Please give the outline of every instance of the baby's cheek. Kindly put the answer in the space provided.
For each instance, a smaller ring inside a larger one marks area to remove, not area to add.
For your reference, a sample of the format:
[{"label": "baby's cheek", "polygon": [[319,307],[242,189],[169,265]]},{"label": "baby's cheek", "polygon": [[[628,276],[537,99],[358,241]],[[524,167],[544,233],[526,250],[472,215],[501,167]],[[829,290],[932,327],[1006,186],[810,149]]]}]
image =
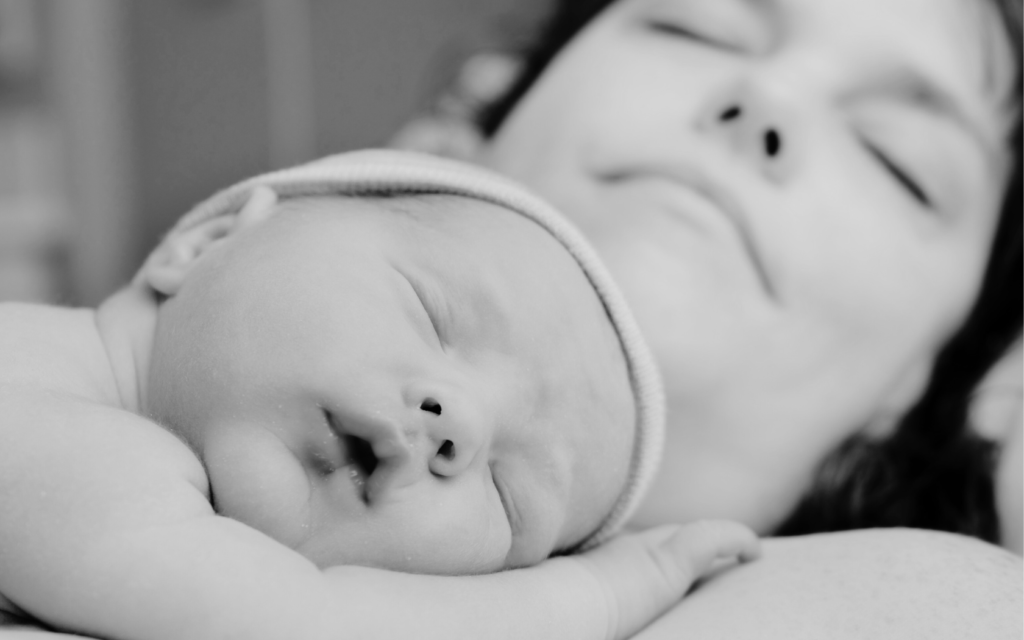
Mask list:
[{"label": "baby's cheek", "polygon": [[308,510],[310,490],[307,474],[297,459],[279,438],[258,425],[224,425],[207,437],[203,448],[202,457],[209,475],[214,508],[219,514],[243,522],[293,548],[301,544],[308,533],[310,515]]}]

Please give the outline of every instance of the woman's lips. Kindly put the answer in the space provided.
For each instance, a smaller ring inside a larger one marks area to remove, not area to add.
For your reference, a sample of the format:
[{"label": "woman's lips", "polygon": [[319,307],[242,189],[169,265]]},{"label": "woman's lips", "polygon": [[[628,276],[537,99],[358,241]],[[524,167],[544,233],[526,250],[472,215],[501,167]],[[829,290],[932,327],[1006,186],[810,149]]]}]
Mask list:
[{"label": "woman's lips", "polygon": [[673,165],[669,167],[646,167],[608,173],[604,178],[611,184],[625,184],[634,183],[641,184],[646,181],[661,182],[684,189],[706,202],[728,222],[739,240],[761,287],[771,299],[778,300],[777,292],[763,256],[753,234],[746,210],[736,198],[718,181],[702,170],[686,165]]}]

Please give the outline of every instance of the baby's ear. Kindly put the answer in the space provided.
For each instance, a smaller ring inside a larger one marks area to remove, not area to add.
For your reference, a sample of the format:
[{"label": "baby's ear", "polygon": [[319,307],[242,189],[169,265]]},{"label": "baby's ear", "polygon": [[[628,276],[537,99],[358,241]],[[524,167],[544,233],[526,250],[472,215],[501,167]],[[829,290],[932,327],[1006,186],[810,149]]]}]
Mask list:
[{"label": "baby's ear", "polygon": [[207,252],[234,234],[263,221],[273,213],[277,200],[277,194],[267,187],[261,186],[254,189],[243,207],[234,215],[223,215],[212,218],[186,230],[170,234],[148,257],[139,275],[144,283],[164,296],[172,296],[177,293],[196,262]]}]

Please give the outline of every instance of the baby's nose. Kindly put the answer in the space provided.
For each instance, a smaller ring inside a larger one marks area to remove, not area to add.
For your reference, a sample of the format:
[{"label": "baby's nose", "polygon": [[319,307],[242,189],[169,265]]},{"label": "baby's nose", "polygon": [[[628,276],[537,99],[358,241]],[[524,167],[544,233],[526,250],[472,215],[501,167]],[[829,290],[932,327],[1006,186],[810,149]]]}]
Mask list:
[{"label": "baby's nose", "polygon": [[381,441],[373,443],[373,451],[377,456],[377,462],[367,484],[367,495],[371,503],[385,498],[389,493],[417,485],[431,477],[455,477],[480,466],[476,462],[486,457],[496,417],[486,410],[487,401],[473,401],[473,394],[466,390],[438,389],[432,385],[429,390],[412,390],[404,395],[401,418],[389,424],[395,427],[394,431],[381,430]]},{"label": "baby's nose", "polygon": [[424,451],[429,472],[439,476],[455,476],[465,471],[479,457],[488,437],[488,419],[482,412],[474,410],[472,404],[461,398],[427,395],[420,401],[419,406],[423,427]]}]

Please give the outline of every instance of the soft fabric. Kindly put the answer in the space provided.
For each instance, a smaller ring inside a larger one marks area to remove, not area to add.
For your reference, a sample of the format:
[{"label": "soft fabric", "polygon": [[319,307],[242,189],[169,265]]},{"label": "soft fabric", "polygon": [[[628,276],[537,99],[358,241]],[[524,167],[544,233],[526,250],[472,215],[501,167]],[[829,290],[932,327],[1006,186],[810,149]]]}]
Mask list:
[{"label": "soft fabric", "polygon": [[656,365],[624,300],[623,296],[595,252],[579,231],[549,205],[520,186],[500,176],[476,167],[423,154],[385,150],[369,150],[331,156],[303,165],[258,176],[224,190],[198,205],[177,223],[170,233],[179,233],[213,217],[238,213],[256,186],[266,186],[274,190],[280,200],[296,197],[340,195],[353,196],[377,194],[447,194],[486,201],[522,214],[544,228],[564,246],[582,268],[604,305],[620,340],[627,361],[636,407],[636,435],[627,485],[604,522],[579,548],[586,549],[601,543],[620,530],[638,504],[653,477],[661,454],[664,430],[664,397]]}]

